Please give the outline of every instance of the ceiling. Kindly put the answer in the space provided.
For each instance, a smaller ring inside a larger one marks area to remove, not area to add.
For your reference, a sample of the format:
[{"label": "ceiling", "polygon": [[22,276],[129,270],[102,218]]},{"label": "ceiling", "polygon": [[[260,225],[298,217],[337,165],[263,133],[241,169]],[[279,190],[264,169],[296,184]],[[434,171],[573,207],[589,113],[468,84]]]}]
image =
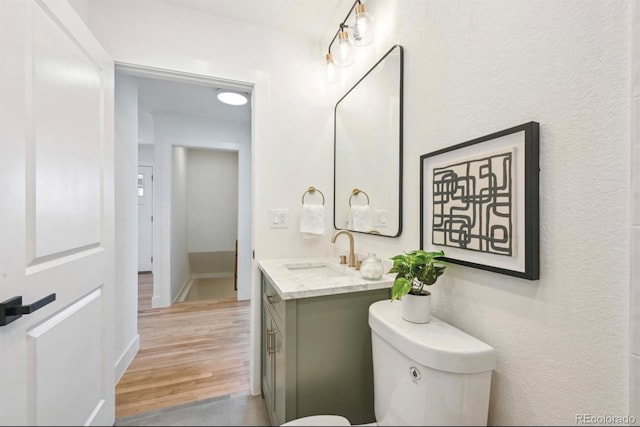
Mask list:
[{"label": "ceiling", "polygon": [[156,0],[166,3],[259,26],[299,36],[313,40],[320,41],[330,22],[343,0]]},{"label": "ceiling", "polygon": [[153,143],[153,124],[152,113],[167,113],[206,117],[214,117],[218,120],[235,123],[241,126],[250,126],[251,120],[251,101],[250,94],[246,94],[250,101],[240,106],[232,106],[224,104],[217,99],[217,89],[203,84],[178,82],[169,80],[141,77],[134,77],[138,85],[139,143]]},{"label": "ceiling", "polygon": [[[138,84],[139,105],[143,106],[145,111],[156,113],[173,113],[195,115],[219,116],[223,119],[238,122],[248,121],[250,114],[250,102],[240,106],[230,106],[219,101],[216,97],[217,93],[216,88],[202,84],[180,82],[150,78],[136,77]],[[250,99],[250,94],[245,93]]]},{"label": "ceiling", "polygon": [[[345,0],[155,0],[157,1],[259,26],[313,40],[320,41],[338,7]],[[201,84],[180,82],[150,78],[136,77],[138,82],[139,112],[139,142],[145,144],[153,143],[153,126],[152,113],[169,113],[210,117],[249,126],[251,122],[251,101],[242,106],[229,106],[217,101],[215,88]]]}]

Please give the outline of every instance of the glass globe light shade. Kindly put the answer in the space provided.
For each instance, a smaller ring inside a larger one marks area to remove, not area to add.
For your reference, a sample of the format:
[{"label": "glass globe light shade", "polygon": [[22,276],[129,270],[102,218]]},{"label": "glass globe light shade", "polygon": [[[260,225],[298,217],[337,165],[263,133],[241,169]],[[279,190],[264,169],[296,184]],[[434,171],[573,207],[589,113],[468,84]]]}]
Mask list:
[{"label": "glass globe light shade", "polygon": [[327,83],[335,83],[337,80],[337,72],[335,64],[333,60],[333,56],[330,52],[326,54],[326,57],[325,79]]},{"label": "glass globe light shade", "polygon": [[353,26],[353,43],[357,46],[365,46],[371,43],[372,39],[372,25],[371,18],[363,4],[357,4],[355,16],[356,14],[355,22]]},{"label": "glass globe light shade", "polygon": [[348,34],[343,28],[338,35],[337,48],[335,51],[334,62],[336,66],[343,67],[350,66],[353,62],[353,54]]}]

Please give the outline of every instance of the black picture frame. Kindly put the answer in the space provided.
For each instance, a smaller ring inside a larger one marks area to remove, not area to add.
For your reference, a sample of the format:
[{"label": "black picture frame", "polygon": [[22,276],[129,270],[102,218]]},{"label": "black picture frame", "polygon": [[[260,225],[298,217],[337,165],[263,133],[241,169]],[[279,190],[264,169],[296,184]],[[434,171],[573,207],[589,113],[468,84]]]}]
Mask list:
[{"label": "black picture frame", "polygon": [[531,280],[539,280],[539,123],[532,121],[420,156],[420,248],[428,251],[443,250],[446,256],[441,258],[448,262]]}]

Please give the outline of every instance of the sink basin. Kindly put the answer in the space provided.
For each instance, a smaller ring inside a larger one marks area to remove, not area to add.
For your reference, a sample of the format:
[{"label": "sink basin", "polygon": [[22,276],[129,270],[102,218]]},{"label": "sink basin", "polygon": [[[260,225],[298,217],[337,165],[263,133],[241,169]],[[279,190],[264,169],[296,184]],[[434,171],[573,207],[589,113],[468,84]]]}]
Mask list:
[{"label": "sink basin", "polygon": [[313,258],[295,258],[262,260],[258,261],[262,274],[272,282],[275,291],[284,300],[298,299],[390,288],[393,283],[392,275],[385,275],[379,280],[370,280],[363,277],[361,272],[345,264],[340,264],[335,257],[315,257]]},{"label": "sink basin", "polygon": [[335,277],[346,276],[345,272],[333,268],[327,264],[319,263],[295,263],[293,264],[285,264],[284,266],[295,275],[303,277]]}]

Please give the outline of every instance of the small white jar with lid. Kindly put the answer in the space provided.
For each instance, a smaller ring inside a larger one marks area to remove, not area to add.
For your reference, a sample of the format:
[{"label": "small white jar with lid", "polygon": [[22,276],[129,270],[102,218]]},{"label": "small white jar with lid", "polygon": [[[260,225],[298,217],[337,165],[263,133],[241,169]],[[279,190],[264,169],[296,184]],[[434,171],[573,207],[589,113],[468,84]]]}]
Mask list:
[{"label": "small white jar with lid", "polygon": [[366,279],[373,280],[377,280],[381,278],[384,274],[384,266],[382,260],[373,253],[369,253],[367,257],[362,261],[360,268],[361,276]]}]

